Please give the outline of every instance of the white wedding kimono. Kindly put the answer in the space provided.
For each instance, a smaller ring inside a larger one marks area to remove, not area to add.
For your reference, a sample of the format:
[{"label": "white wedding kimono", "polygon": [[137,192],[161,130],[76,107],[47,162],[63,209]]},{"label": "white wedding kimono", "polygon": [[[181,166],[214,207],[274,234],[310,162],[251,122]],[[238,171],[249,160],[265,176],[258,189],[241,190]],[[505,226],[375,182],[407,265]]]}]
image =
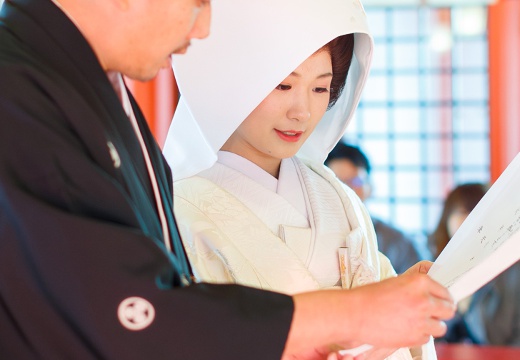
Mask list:
[{"label": "white wedding kimono", "polygon": [[[387,258],[378,252],[374,230],[369,216],[364,206],[354,192],[336,179],[332,172],[322,165],[308,166],[295,157],[282,160],[278,188],[285,188],[285,197],[252,179],[248,168],[237,166],[231,167],[219,162],[198,175],[175,182],[174,197],[175,210],[181,235],[194,270],[200,281],[226,283],[232,282],[290,294],[324,288],[342,287],[341,275],[347,288],[358,286],[394,276],[395,272]],[[394,360],[418,358],[436,359],[431,343],[420,349],[400,349],[388,358]],[[302,212],[301,206],[292,205],[302,189],[306,217]],[[339,259],[346,247],[348,256],[342,274]]]},{"label": "white wedding kimono", "polygon": [[[373,52],[373,43],[363,7],[359,0],[264,0],[258,1],[220,0],[212,6],[211,36],[202,41],[194,41],[186,55],[172,57],[172,64],[181,95],[163,150],[173,173],[175,213],[184,243],[196,274],[206,282],[233,282],[292,294],[322,288],[348,288],[394,276],[394,272],[387,259],[378,252],[372,223],[363,205],[351,190],[339,182],[331,172],[322,165],[329,152],[341,138],[355,111],[368,75]],[[223,164],[218,154],[223,145],[244,120],[281,81],[311,55],[330,41],[345,34],[354,34],[354,47],[344,88],[336,102],[323,116],[294,158],[282,160],[279,182],[274,184],[248,164]],[[418,358],[431,360],[436,358],[433,342],[416,350],[402,349],[390,356],[391,360]]]}]

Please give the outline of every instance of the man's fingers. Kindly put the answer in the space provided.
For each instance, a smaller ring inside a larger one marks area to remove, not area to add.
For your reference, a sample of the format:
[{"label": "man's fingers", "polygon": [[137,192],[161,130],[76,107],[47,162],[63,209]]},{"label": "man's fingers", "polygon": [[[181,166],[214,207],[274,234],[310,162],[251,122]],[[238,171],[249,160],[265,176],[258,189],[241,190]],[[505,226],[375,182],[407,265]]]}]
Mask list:
[{"label": "man's fingers", "polygon": [[[327,360],[354,360],[354,357],[350,355],[340,355],[336,352],[335,352],[328,354]],[[355,359],[356,360],[361,360],[362,358],[362,356],[360,356]]]},{"label": "man's fingers", "polygon": [[455,304],[451,301],[446,300],[437,298],[432,298],[433,307],[431,315],[433,319],[434,318],[441,320],[446,320],[451,318],[455,315],[456,308]]},{"label": "man's fingers", "polygon": [[433,262],[427,260],[423,260],[418,262],[405,271],[403,274],[414,274],[418,273],[423,274],[427,274],[429,270],[433,264]]},{"label": "man's fingers", "polygon": [[442,285],[428,276],[430,280],[428,285],[430,294],[437,298],[445,300],[450,303],[454,306],[454,302],[452,297],[447,288]]},{"label": "man's fingers", "polygon": [[426,329],[426,335],[425,335],[427,339],[426,342],[429,340],[429,335],[433,336],[434,337],[441,337],[446,333],[447,329],[447,327],[444,321],[433,319],[432,318],[429,322],[428,329]]}]

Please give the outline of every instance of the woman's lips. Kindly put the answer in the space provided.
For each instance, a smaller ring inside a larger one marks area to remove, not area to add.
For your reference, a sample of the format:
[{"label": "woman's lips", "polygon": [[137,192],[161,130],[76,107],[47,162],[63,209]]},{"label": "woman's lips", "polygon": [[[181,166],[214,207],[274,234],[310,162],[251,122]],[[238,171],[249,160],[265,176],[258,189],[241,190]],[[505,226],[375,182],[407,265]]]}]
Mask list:
[{"label": "woman's lips", "polygon": [[301,131],[286,130],[284,131],[274,129],[279,137],[283,140],[289,142],[296,142],[300,139],[303,132]]}]

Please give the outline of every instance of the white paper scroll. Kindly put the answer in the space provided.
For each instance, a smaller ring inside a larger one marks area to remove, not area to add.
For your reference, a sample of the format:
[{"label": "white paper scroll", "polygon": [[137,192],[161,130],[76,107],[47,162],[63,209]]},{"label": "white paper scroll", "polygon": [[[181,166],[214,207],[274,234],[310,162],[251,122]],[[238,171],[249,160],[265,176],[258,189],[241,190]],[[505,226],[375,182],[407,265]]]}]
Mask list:
[{"label": "white paper scroll", "polygon": [[431,277],[448,288],[454,299],[457,302],[472,294],[520,259],[520,154],[518,154],[469,215],[439,256],[428,273]]}]

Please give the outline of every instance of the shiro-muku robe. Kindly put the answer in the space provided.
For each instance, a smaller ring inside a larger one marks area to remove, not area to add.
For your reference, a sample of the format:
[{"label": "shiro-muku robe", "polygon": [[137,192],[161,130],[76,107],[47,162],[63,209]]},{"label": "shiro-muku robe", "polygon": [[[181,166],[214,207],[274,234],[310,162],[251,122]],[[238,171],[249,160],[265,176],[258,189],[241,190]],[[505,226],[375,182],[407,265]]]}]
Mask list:
[{"label": "shiro-muku robe", "polygon": [[[350,288],[392,277],[395,273],[388,259],[378,251],[372,224],[366,209],[354,192],[335,178],[331,171],[321,165],[307,165],[295,157],[283,160],[293,162],[300,182],[293,186],[302,186],[307,214],[307,218],[285,198],[270,190],[242,172],[218,162],[198,175],[175,182],[174,204],[180,230],[189,258],[199,279],[206,282],[225,283],[236,283],[291,294],[323,288],[341,288],[343,275],[343,287]],[[400,349],[388,359],[413,359],[412,354],[419,359],[436,359],[435,352],[432,341],[421,349]],[[342,272],[339,260],[343,254],[348,254]]]},{"label": "shiro-muku robe", "polygon": [[[327,155],[342,137],[354,114],[368,76],[373,52],[373,42],[361,1],[325,0],[264,0],[252,6],[241,0],[222,0],[215,3],[212,19],[212,35],[203,41],[194,42],[186,55],[172,57],[172,64],[181,96],[172,121],[163,151],[172,169],[175,184],[174,199],[175,211],[184,243],[195,271],[204,280],[214,282],[237,282],[266,289],[274,289],[289,293],[323,288],[355,286],[393,276],[394,272],[386,259],[378,253],[371,221],[362,204],[351,191],[342,186],[322,165]],[[218,152],[251,112],[292,72],[310,56],[332,40],[347,34],[354,34],[353,54],[343,65],[349,64],[346,83],[337,100],[326,112],[296,154],[308,167],[293,159],[297,164],[298,179],[295,184],[301,186],[304,205],[285,200],[291,199],[261,186],[252,179],[215,164]],[[422,359],[435,359],[435,352],[431,342],[422,353]],[[399,350],[402,359],[411,359],[411,351]],[[344,270],[340,271],[340,259],[344,260]]]}]

